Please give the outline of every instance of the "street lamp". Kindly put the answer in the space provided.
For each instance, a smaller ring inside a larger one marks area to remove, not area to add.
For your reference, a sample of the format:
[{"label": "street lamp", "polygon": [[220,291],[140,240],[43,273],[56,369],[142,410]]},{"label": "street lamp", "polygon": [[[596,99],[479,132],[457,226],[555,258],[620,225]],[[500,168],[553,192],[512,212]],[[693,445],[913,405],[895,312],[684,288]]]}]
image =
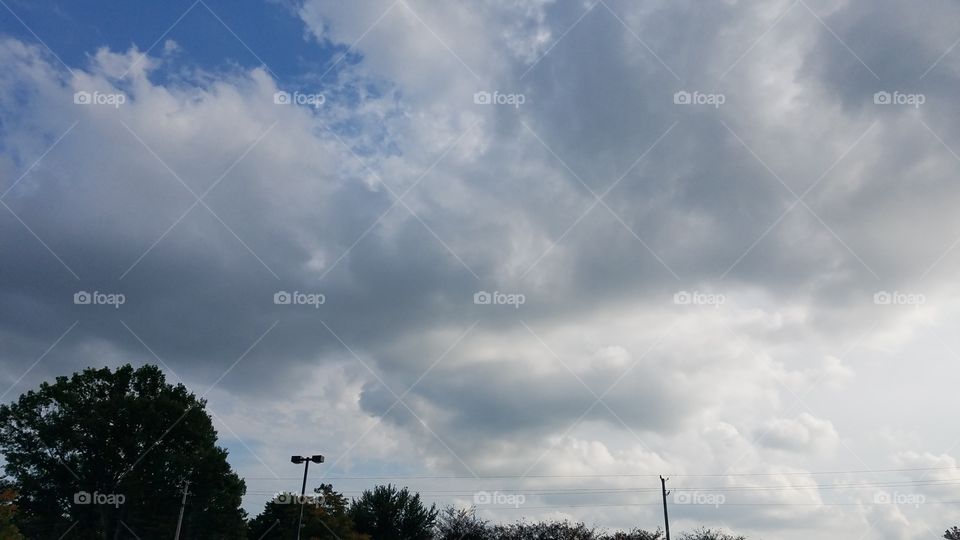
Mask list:
[{"label": "street lamp", "polygon": [[300,540],[302,521],[303,509],[305,501],[305,490],[306,486],[309,463],[312,462],[319,464],[324,462],[324,455],[298,456],[294,456],[291,456],[291,462],[295,464],[304,463],[305,467],[301,493],[301,505],[297,531],[297,539]]}]

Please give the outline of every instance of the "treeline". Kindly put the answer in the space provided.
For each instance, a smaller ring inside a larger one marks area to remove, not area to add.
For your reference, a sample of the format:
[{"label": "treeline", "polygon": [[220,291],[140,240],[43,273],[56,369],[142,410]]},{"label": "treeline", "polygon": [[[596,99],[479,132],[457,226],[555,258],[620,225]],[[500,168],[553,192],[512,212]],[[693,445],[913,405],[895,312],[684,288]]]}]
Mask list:
[{"label": "treeline", "polygon": [[[294,538],[302,516],[302,537],[319,540],[335,539],[352,540],[376,539],[381,540],[664,540],[662,530],[649,531],[636,528],[630,531],[608,532],[573,522],[522,522],[510,524],[493,524],[478,517],[474,508],[459,508],[449,507],[439,510],[433,505],[426,506],[417,493],[390,485],[375,487],[349,503],[343,495],[334,491],[331,485],[324,484],[304,498],[292,493],[282,493],[266,504],[263,512],[249,522],[248,538],[269,540]],[[701,529],[673,536],[680,540],[744,540],[743,536],[734,536],[718,531]]]}]

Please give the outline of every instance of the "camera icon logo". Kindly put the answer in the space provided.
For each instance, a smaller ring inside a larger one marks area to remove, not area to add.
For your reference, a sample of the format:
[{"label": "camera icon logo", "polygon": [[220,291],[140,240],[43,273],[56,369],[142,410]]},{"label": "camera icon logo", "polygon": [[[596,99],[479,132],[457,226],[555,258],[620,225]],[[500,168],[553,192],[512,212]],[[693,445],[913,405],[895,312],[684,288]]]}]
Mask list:
[{"label": "camera icon logo", "polygon": [[875,504],[892,504],[892,497],[890,493],[884,491],[880,491],[875,493],[873,498]]},{"label": "camera icon logo", "polygon": [[685,91],[681,90],[674,94],[674,103],[680,105],[687,105],[692,103],[692,96],[690,92]]},{"label": "camera icon logo", "polygon": [[273,298],[274,304],[281,305],[287,305],[291,304],[292,300],[292,296],[289,292],[283,291],[279,291],[275,293]]},{"label": "camera icon logo", "polygon": [[474,304],[479,305],[488,305],[492,303],[492,297],[491,293],[484,291],[479,291],[473,294],[473,300]]},{"label": "camera icon logo", "polygon": [[280,105],[287,105],[291,103],[291,93],[284,91],[278,91],[274,93],[273,98],[274,103]]},{"label": "camera icon logo", "polygon": [[480,105],[487,105],[492,103],[492,96],[490,92],[484,91],[474,92],[473,99],[475,104]]},{"label": "camera icon logo", "polygon": [[674,493],[674,504],[692,504],[692,496],[690,492],[684,491],[681,491]]},{"label": "camera icon logo", "polygon": [[75,104],[83,105],[87,105],[92,103],[92,96],[89,92],[83,91],[79,91],[74,93],[73,100]]},{"label": "camera icon logo", "polygon": [[878,105],[887,105],[892,103],[892,97],[890,93],[885,91],[881,91],[874,94],[874,103]]},{"label": "camera icon logo", "polygon": [[877,291],[873,296],[873,300],[875,304],[880,305],[887,305],[891,304],[892,300],[892,294],[886,291]]},{"label": "camera icon logo", "polygon": [[84,491],[80,491],[74,493],[73,499],[75,504],[90,504],[92,499],[90,493]]},{"label": "camera icon logo", "polygon": [[89,292],[85,291],[79,291],[74,294],[73,299],[74,304],[81,305],[87,305],[91,304],[92,300],[92,296]]},{"label": "camera icon logo", "polygon": [[491,493],[484,491],[479,491],[474,494],[473,500],[475,505],[486,505],[491,504],[492,500]]},{"label": "camera icon logo", "polygon": [[691,304],[692,300],[692,295],[687,291],[680,291],[674,294],[673,299],[674,304],[681,305],[687,305]]}]

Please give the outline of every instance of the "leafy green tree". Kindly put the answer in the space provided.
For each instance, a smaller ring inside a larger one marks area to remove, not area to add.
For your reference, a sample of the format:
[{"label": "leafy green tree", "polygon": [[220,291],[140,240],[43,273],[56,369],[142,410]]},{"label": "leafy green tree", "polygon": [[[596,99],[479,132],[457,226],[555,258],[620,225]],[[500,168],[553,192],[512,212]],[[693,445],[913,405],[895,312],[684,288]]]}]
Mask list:
[{"label": "leafy green tree", "polygon": [[302,501],[299,494],[286,492],[281,493],[266,503],[263,512],[249,522],[248,538],[260,540],[286,540],[296,537],[297,526],[300,518],[301,502],[303,502],[303,520],[302,537],[313,540],[358,540],[366,537],[355,532],[352,521],[348,514],[348,501],[343,495],[333,490],[332,485],[322,484]]},{"label": "leafy green tree", "polygon": [[438,513],[434,504],[428,508],[423,505],[418,494],[411,494],[407,488],[399,489],[391,485],[375,487],[373,491],[367,490],[350,505],[349,513],[358,532],[369,535],[378,540],[431,540]]},{"label": "leafy green tree", "polygon": [[69,529],[73,538],[172,538],[180,508],[182,480],[191,480],[181,539],[244,539],[246,528],[240,502],[246,486],[227,464],[227,452],[216,445],[216,434],[204,403],[180,384],[171,386],[157,367],[149,365],[136,369],[127,364],[115,370],[90,368],[29,391],[12,404],[0,406],[0,451],[6,459],[5,470],[17,490],[15,523],[28,538],[57,538]]}]

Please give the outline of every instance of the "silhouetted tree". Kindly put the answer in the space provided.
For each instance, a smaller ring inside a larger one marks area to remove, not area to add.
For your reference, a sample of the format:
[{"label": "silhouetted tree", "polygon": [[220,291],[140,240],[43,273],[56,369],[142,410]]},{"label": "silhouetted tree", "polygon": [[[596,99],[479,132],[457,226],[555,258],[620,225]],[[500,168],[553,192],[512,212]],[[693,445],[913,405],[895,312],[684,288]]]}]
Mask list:
[{"label": "silhouetted tree", "polygon": [[373,491],[365,490],[362,495],[351,504],[349,514],[358,532],[369,535],[378,540],[431,540],[438,512],[434,504],[428,508],[423,505],[418,494],[411,494],[407,488],[399,489],[391,485],[383,486],[375,486]]},{"label": "silhouetted tree", "polygon": [[[333,490],[330,484],[321,484],[312,495],[307,496],[303,509],[303,522],[302,537],[314,540],[357,540],[368,537],[355,532],[353,523],[348,514],[348,501],[343,495]],[[299,494],[283,492],[266,504],[263,512],[249,522],[248,537],[252,539],[266,540],[295,538],[301,510]]]},{"label": "silhouetted tree", "polygon": [[472,507],[467,509],[458,509],[448,505],[438,516],[435,540],[486,540],[490,537],[487,522],[476,517],[476,509]]},{"label": "silhouetted tree", "polygon": [[507,525],[497,525],[492,528],[492,539],[501,540],[596,540],[597,536],[596,532],[582,523],[565,522],[543,522],[529,523],[523,522]]},{"label": "silhouetted tree", "polygon": [[169,385],[156,365],[135,369],[127,364],[117,369],[87,369],[25,393],[13,404],[0,406],[0,452],[6,457],[5,470],[17,491],[15,523],[28,538],[57,538],[69,529],[74,538],[172,538],[179,510],[181,482],[184,476],[192,480],[181,539],[236,539],[245,537],[244,511],[239,506],[246,487],[226,462],[227,452],[216,445],[216,433],[202,401],[181,385]]},{"label": "silhouetted tree", "polygon": [[582,523],[560,522],[542,522],[489,525],[487,522],[476,517],[475,508],[459,509],[448,507],[439,515],[435,540],[662,540],[662,533],[658,528],[654,533],[637,528],[626,532],[606,533],[602,534]]},{"label": "silhouetted tree", "polygon": [[946,540],[960,540],[960,527],[955,526],[945,532],[943,536]]},{"label": "silhouetted tree", "polygon": [[734,535],[728,534],[721,531],[716,531],[705,528],[701,528],[690,532],[683,533],[679,536],[679,540],[746,540],[745,536]]},{"label": "silhouetted tree", "polygon": [[599,540],[663,540],[663,532],[658,528],[655,532],[651,532],[639,529],[633,529],[627,532],[618,532],[601,536]]}]

